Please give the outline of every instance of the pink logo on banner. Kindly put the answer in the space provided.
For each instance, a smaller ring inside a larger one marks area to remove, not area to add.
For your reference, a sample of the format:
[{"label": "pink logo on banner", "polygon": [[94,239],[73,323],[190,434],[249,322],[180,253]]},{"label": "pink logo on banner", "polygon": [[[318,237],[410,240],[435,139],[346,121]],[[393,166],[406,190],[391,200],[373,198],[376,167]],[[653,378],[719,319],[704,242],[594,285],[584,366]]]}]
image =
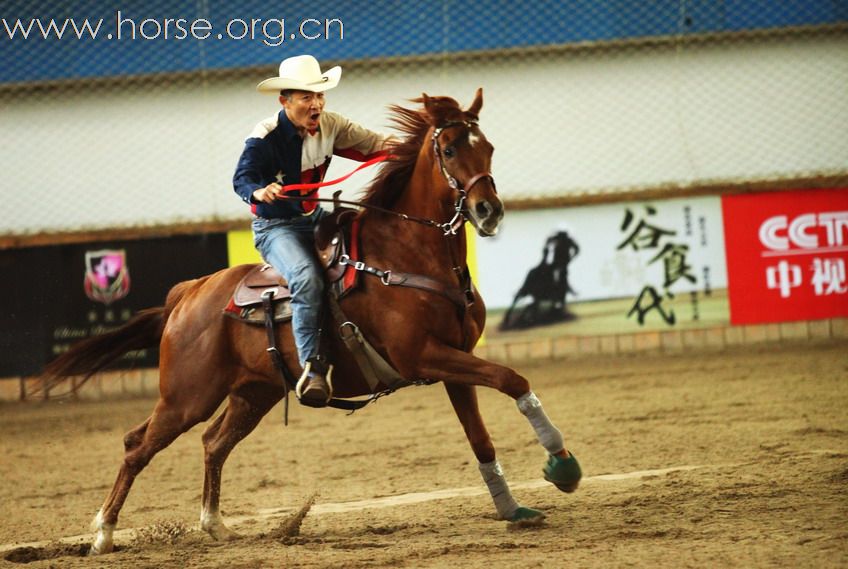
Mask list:
[{"label": "pink logo on banner", "polygon": [[87,296],[92,300],[108,305],[115,301],[125,297],[129,293],[130,281],[124,250],[101,250],[86,252],[85,258],[86,268],[84,283],[84,288]]},{"label": "pink logo on banner", "polygon": [[731,322],[737,324],[790,321],[848,316],[848,189],[831,189],[737,195],[722,197]]}]

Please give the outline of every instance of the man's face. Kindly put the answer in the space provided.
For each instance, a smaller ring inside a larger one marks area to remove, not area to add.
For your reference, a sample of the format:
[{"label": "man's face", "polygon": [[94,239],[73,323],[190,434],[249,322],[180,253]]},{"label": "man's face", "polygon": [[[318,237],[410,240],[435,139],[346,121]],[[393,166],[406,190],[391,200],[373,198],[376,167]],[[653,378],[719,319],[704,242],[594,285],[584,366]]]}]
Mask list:
[{"label": "man's face", "polygon": [[320,115],[323,110],[325,103],[324,92],[319,93],[303,91],[294,91],[291,95],[289,100],[285,97],[281,96],[280,101],[284,108],[289,119],[295,127],[302,131],[313,131],[318,128]]}]

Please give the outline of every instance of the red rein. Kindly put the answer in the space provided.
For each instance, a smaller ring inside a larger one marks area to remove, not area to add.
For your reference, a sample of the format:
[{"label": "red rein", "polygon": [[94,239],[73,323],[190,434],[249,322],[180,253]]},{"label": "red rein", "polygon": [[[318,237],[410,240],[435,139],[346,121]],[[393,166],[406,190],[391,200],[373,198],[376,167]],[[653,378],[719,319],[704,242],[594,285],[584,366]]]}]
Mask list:
[{"label": "red rein", "polygon": [[363,163],[354,170],[343,176],[333,180],[324,182],[310,183],[291,184],[283,186],[283,191],[295,191],[312,190],[337,184],[349,178],[357,172],[386,160],[395,157],[389,154],[382,154]]}]

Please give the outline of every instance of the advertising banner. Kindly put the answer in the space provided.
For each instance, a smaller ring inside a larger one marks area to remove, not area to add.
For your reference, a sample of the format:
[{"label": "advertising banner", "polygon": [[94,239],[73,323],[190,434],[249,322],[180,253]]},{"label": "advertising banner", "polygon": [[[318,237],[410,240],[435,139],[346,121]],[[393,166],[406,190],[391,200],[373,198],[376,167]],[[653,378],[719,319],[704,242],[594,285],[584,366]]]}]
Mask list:
[{"label": "advertising banner", "polygon": [[746,324],[818,319],[848,316],[848,280],[845,275],[848,262],[848,189],[829,189],[779,192],[726,196],[722,198],[725,234],[727,244],[728,288],[731,320],[732,324]]},{"label": "advertising banner", "polygon": [[638,202],[529,211],[508,212],[501,230],[496,237],[478,240],[477,255],[480,287],[490,313],[488,333],[492,333],[494,323],[502,332],[562,321],[555,333],[601,334],[685,326],[689,327],[728,322],[725,294],[726,280],[720,198],[716,197],[698,197],[650,202]]},{"label": "advertising banner", "polygon": [[[50,246],[0,251],[0,312],[0,377],[38,374],[44,365],[75,342],[121,325],[141,309],[162,305],[169,290],[176,283],[214,272],[227,266],[226,236],[221,234]],[[157,350],[142,350],[127,355],[116,367],[156,367]]]}]

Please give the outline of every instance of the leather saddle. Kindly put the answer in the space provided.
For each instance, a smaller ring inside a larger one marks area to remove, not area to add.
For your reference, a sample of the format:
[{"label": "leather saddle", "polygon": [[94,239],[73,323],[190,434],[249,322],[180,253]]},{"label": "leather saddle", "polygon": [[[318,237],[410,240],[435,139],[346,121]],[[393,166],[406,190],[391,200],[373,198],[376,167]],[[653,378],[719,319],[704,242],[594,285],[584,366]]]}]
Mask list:
[{"label": "leather saddle", "polygon": [[[291,294],[286,281],[270,264],[256,264],[239,282],[228,305],[225,309],[225,313],[245,322],[260,325],[264,324],[264,311],[262,307],[262,295],[273,291],[274,311],[274,321],[279,322],[291,319]],[[359,212],[349,208],[336,208],[319,223],[315,230],[315,250],[318,260],[324,268],[328,283],[341,289],[342,294],[352,289],[352,285],[345,287],[344,283],[351,279],[343,279],[348,266],[339,263],[339,259],[347,252],[350,235],[350,225]]]}]

